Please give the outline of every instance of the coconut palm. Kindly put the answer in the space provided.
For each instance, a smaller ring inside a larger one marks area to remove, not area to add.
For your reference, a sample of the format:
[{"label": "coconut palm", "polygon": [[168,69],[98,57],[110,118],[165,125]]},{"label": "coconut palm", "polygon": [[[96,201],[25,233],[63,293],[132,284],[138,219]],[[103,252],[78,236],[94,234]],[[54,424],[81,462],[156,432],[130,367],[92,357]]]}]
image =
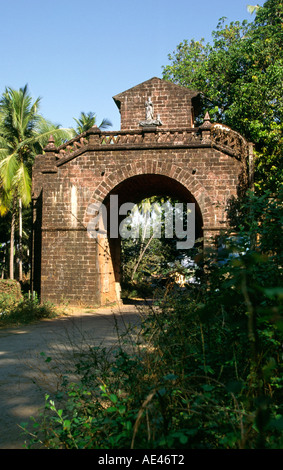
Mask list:
[{"label": "coconut palm", "polygon": [[[73,118],[77,124],[76,130],[75,130],[77,134],[80,134],[86,131],[92,127],[96,125],[96,117],[95,113],[91,112],[87,113],[81,112],[79,119]],[[107,119],[103,119],[99,126],[97,126],[101,129],[107,129],[107,128],[112,126],[112,123]]]},{"label": "coconut palm", "polygon": [[[47,123],[44,119],[38,112],[40,101],[39,97],[33,102],[28,90],[28,86],[26,85],[18,90],[10,88],[6,88],[0,100],[0,181],[1,185],[0,196],[0,214],[4,214],[9,211],[12,213],[10,255],[10,278],[14,279],[14,247],[15,225],[16,210],[19,206],[19,222],[20,234],[19,232],[20,257],[21,259],[21,216],[22,206],[27,207],[31,200],[31,169],[34,157],[46,144],[51,133],[54,135],[61,135],[64,139],[72,137],[72,132]],[[19,278],[21,281],[21,260]]]}]

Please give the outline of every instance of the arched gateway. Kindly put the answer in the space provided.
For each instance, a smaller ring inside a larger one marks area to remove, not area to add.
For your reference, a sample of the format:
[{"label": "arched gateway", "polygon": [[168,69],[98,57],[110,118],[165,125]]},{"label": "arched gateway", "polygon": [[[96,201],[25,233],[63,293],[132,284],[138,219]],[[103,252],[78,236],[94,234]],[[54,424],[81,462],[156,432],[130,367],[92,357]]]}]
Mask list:
[{"label": "arched gateway", "polygon": [[33,237],[32,286],[39,294],[42,300],[57,303],[67,301],[71,304],[101,305],[109,301],[115,301],[119,295],[120,236],[113,236],[93,235],[88,229],[97,217],[98,208],[103,204],[109,214],[110,201],[114,200],[117,214],[124,203],[134,203],[153,195],[167,195],[195,205],[196,237],[203,236],[204,241],[226,227],[225,211],[230,197],[237,194],[240,185],[245,184],[250,145],[240,135],[227,127],[211,123],[207,114],[201,127],[194,127],[194,119],[198,113],[199,93],[157,78],[153,78],[113,97],[121,113],[121,130],[116,132],[101,132],[96,126],[56,149],[51,137],[43,155],[36,156],[33,171]]}]

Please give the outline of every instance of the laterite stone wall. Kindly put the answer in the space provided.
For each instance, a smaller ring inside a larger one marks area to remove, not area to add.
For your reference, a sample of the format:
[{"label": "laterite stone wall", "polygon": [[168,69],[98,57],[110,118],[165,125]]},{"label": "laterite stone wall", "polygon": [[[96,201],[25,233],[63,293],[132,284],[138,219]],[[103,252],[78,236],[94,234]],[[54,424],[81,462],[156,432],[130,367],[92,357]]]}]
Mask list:
[{"label": "laterite stone wall", "polygon": [[[121,114],[121,131],[101,133],[96,127],[57,149],[51,139],[43,155],[37,155],[33,169],[33,200],[34,208],[32,281],[42,300],[57,303],[68,302],[72,305],[93,306],[115,301],[119,298],[119,277],[120,271],[119,240],[91,238],[87,230],[88,225],[94,215],[88,212],[91,204],[107,201],[111,194],[118,194],[120,202],[137,202],[148,196],[155,194],[172,195],[185,202],[196,202],[197,232],[206,238],[226,227],[226,209],[229,198],[236,195],[240,185],[245,178],[246,168],[246,155],[240,159],[233,149],[211,141],[211,123],[206,122],[203,128],[193,129],[192,107],[197,97],[197,93],[158,79],[154,78],[113,98],[119,106]],[[150,96],[154,105],[154,113],[159,114],[163,125],[149,128],[141,128],[139,123],[145,119],[145,102]]]}]

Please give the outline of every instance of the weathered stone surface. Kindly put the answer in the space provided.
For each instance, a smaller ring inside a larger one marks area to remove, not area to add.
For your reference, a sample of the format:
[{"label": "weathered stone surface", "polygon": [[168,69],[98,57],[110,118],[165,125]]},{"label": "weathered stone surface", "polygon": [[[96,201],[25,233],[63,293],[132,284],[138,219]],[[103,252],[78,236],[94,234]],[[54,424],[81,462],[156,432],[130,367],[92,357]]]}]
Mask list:
[{"label": "weathered stone surface", "polygon": [[[118,194],[120,203],[137,202],[150,195],[159,194],[174,196],[185,202],[195,202],[197,215],[196,226],[197,235],[206,237],[226,227],[226,208],[229,198],[236,195],[240,185],[246,184],[247,145],[244,139],[232,130],[211,125],[209,116],[205,117],[204,126],[193,128],[193,105],[198,93],[159,79],[154,78],[114,97],[121,111],[121,132],[102,132],[95,127],[57,149],[51,141],[44,154],[36,157],[33,169],[34,217],[33,244],[33,286],[39,293],[42,299],[58,303],[67,301],[74,305],[97,305],[116,300],[119,289],[119,240],[105,240],[90,238],[86,228],[94,214],[87,214],[90,204],[109,201],[110,194]],[[150,96],[154,107],[154,113],[160,117],[161,125],[155,128],[141,128],[139,123],[145,119],[145,102]]]},{"label": "weathered stone surface", "polygon": [[139,123],[145,120],[145,103],[150,97],[154,106],[154,118],[159,115],[164,128],[192,127],[194,118],[192,100],[200,94],[197,91],[191,90],[160,79],[155,77],[115,96],[114,99],[120,110],[121,116],[121,130],[139,129]]}]

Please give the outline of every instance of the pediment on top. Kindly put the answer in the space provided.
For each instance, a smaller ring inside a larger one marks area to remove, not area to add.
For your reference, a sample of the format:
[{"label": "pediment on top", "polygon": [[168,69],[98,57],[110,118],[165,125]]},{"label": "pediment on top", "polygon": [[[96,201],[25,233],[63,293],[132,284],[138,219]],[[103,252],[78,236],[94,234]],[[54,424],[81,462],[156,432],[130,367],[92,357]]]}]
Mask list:
[{"label": "pediment on top", "polygon": [[[166,128],[176,127],[181,128],[194,127],[194,117],[198,114],[198,101],[201,94],[198,91],[190,89],[156,77],[154,77],[114,96],[113,98],[120,112],[121,118],[121,130],[130,129],[138,129],[141,125],[149,123]],[[148,106],[147,106],[150,102],[150,111]]]},{"label": "pediment on top", "polygon": [[127,97],[128,95],[132,95],[137,94],[142,90],[149,90],[150,88],[154,89],[155,87],[159,88],[162,86],[164,91],[167,89],[169,93],[174,92],[180,94],[188,95],[192,98],[197,97],[200,93],[199,91],[187,88],[169,81],[156,77],[152,77],[152,78],[130,88],[112,97],[119,109],[121,101]]}]

